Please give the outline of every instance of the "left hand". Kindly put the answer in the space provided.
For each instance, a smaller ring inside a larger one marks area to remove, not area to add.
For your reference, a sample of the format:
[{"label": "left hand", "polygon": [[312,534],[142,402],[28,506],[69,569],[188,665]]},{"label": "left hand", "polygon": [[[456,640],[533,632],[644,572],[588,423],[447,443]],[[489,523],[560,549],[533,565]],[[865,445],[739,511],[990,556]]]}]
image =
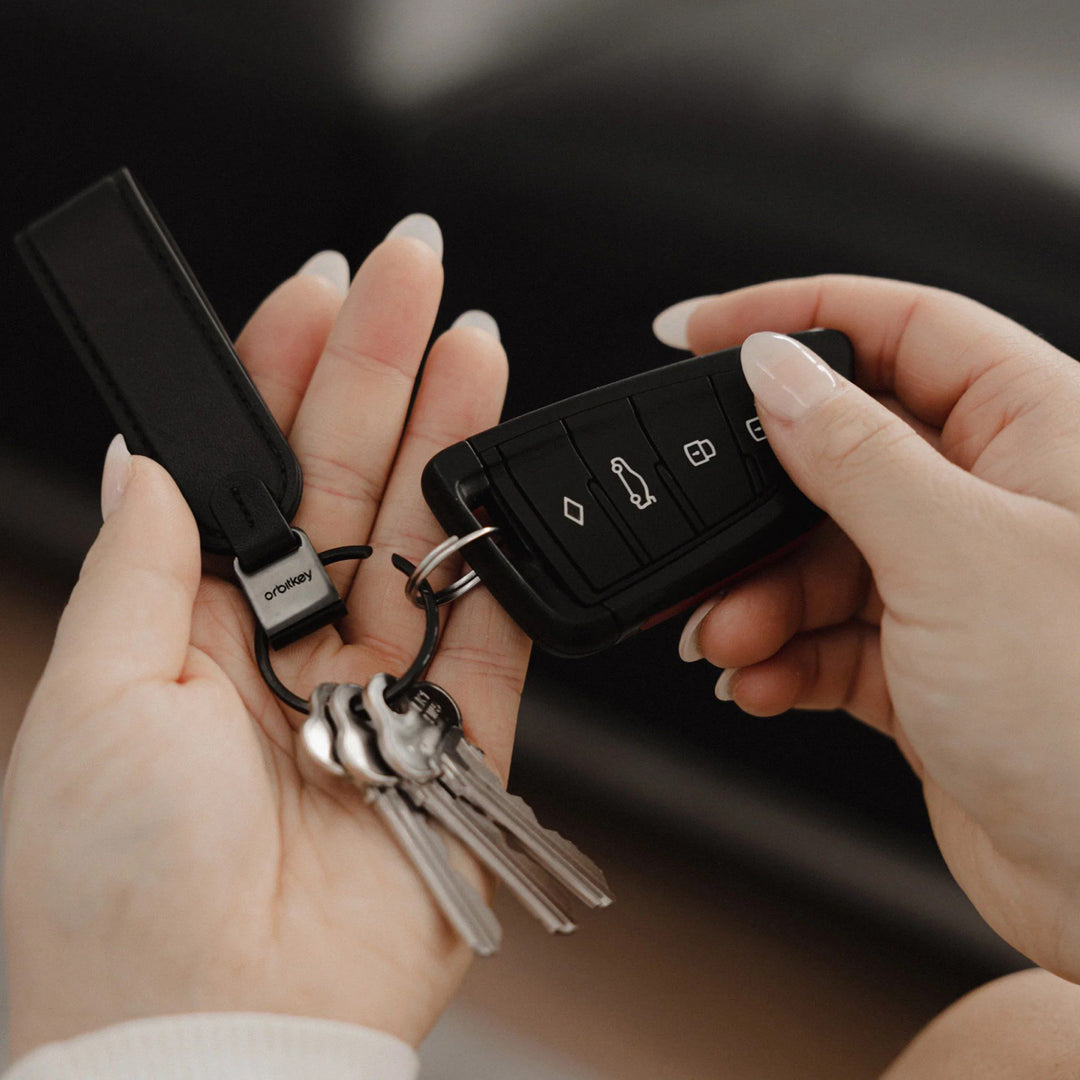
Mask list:
[{"label": "left hand", "polygon": [[[126,1019],[209,1010],[278,1012],[355,1022],[419,1043],[455,990],[471,958],[359,791],[312,768],[296,752],[301,716],[282,706],[263,684],[252,657],[252,617],[237,585],[202,572],[196,524],[178,489],[159,464],[119,453],[106,475],[113,500],[121,472],[128,482],[93,546],[61,621],[53,651],[19,733],[5,792],[4,896],[13,1054]],[[435,247],[398,228],[366,259],[344,300],[330,283],[306,274],[289,279],[264,302],[238,340],[239,353],[302,463],[306,488],[296,520],[317,548],[372,543],[372,559],[329,568],[350,613],[337,628],[325,628],[274,657],[282,681],[302,694],[321,681],[364,681],[378,671],[401,672],[421,641],[423,615],[403,596],[403,576],[389,562],[395,550],[415,560],[443,537],[420,496],[420,470],[436,450],[498,422],[506,380],[506,359],[496,336],[476,328],[454,327],[433,343],[412,413],[408,403],[439,305],[443,269]],[[529,642],[482,589],[452,605],[430,677],[458,698],[468,732],[505,778]],[[482,880],[472,860],[459,856],[465,871]]]},{"label": "left hand", "polygon": [[[841,708],[895,739],[921,780],[931,823],[947,864],[980,913],[1007,941],[1045,968],[1080,983],[1080,857],[1077,852],[1080,665],[1075,613],[1080,607],[1080,446],[1075,419],[1080,409],[1080,366],[1033,333],[969,298],[915,284],[840,275],[756,285],[695,304],[686,328],[688,344],[701,351],[743,340],[742,363],[771,447],[795,484],[830,516],[801,550],[748,578],[692,619],[681,643],[685,659],[699,654],[725,670],[716,691],[752,714],[769,715],[791,708]],[[848,383],[785,334],[747,335],[768,326],[796,332],[819,324],[850,335],[859,385]]]}]

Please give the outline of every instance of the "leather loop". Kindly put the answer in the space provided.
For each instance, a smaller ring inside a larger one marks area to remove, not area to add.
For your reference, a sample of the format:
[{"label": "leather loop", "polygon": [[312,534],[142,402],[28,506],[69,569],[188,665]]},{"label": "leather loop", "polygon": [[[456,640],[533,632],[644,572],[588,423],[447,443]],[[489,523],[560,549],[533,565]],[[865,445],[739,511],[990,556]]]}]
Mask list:
[{"label": "leather loop", "polygon": [[237,557],[241,569],[249,573],[278,560],[296,549],[299,545],[297,538],[263,483],[251,474],[237,473],[228,477],[215,488],[210,499],[211,510]]},{"label": "leather loop", "polygon": [[[300,500],[302,477],[295,456],[239,360],[230,341],[171,236],[127,170],[120,170],[95,184],[27,228],[15,242],[133,452],[153,457],[171,473],[196,517],[203,547],[214,552],[241,551],[233,545],[239,536],[249,563],[260,546],[272,550],[281,543]],[[250,534],[225,510],[232,532],[225,530],[211,502],[225,479],[242,471],[262,485],[262,496],[244,482],[245,501],[257,521]],[[271,524],[266,498],[277,509],[279,519]]]}]

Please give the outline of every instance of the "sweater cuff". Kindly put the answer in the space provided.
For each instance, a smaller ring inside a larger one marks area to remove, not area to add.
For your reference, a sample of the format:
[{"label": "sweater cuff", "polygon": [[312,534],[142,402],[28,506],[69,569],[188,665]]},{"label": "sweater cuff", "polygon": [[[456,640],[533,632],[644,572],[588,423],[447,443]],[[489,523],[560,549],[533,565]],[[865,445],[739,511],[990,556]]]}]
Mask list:
[{"label": "sweater cuff", "polygon": [[250,1080],[416,1080],[419,1059],[411,1046],[386,1033],[344,1022],[269,1014],[187,1014],[134,1020],[37,1048],[20,1059],[3,1075],[2,1080]]}]

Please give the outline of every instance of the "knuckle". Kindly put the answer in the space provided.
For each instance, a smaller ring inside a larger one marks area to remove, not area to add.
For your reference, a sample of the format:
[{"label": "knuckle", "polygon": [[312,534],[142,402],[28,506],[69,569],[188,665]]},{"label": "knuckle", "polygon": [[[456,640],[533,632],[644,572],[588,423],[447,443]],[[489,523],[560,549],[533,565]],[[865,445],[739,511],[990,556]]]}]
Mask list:
[{"label": "knuckle", "polygon": [[327,343],[324,354],[348,367],[356,369],[361,375],[373,375],[386,377],[395,382],[413,382],[414,376],[411,372],[406,370],[402,362],[357,347],[346,341],[335,340]]},{"label": "knuckle", "polygon": [[836,409],[827,419],[817,449],[818,464],[830,473],[849,474],[874,469],[881,461],[889,459],[901,447],[917,436],[907,425],[888,414],[875,416],[862,411],[854,412]]},{"label": "knuckle", "polygon": [[304,458],[304,477],[306,489],[357,503],[376,503],[382,498],[383,482],[367,468],[329,455],[308,453]]}]

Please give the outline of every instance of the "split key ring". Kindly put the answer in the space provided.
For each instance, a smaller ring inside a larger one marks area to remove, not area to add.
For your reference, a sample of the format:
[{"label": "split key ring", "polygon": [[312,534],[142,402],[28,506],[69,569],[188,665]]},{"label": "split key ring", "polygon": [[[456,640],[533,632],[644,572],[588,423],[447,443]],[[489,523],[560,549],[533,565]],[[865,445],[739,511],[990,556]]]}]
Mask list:
[{"label": "split key ring", "polygon": [[[475,541],[499,531],[498,526],[489,525],[480,528],[462,537],[451,536],[430,551],[411,572],[405,586],[406,595],[416,606],[425,606],[423,590],[431,573],[449,557]],[[470,569],[450,585],[434,592],[436,603],[440,606],[459,598],[481,583],[475,570]]]}]

